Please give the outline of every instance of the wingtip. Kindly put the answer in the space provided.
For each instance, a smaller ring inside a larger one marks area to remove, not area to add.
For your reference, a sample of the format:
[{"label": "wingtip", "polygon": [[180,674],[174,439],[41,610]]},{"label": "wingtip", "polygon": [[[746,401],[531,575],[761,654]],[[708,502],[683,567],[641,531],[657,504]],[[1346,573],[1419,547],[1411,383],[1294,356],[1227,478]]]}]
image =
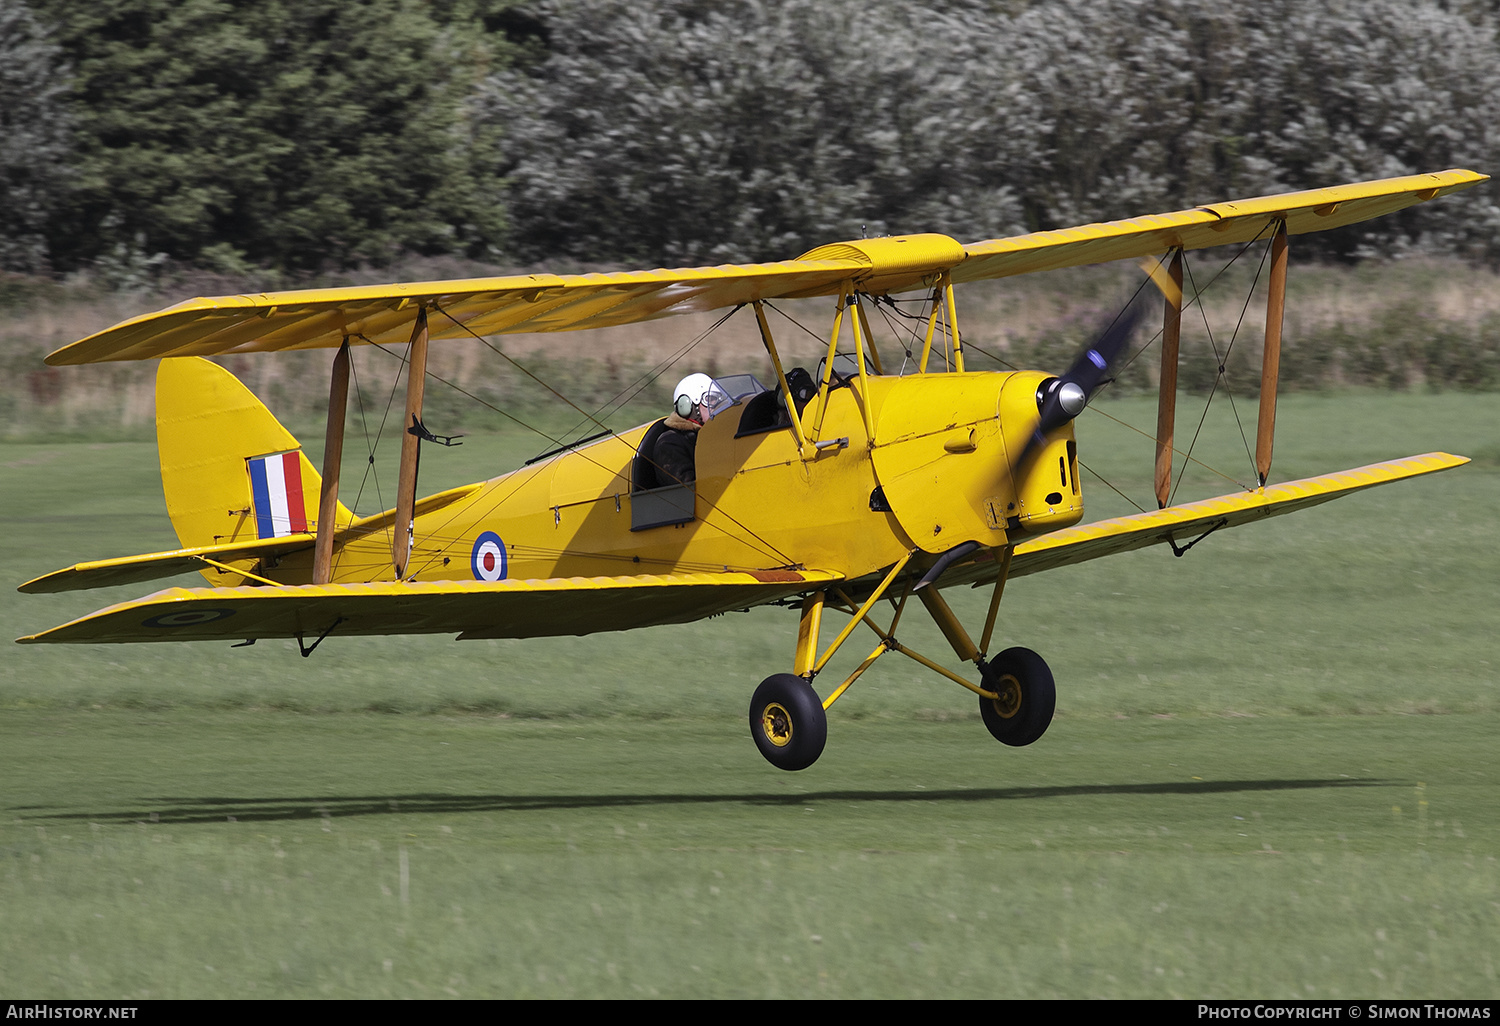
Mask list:
[{"label": "wingtip", "polygon": [[60,589],[46,587],[47,582],[61,574],[66,574],[67,570],[50,572],[29,580],[17,586],[17,592],[25,594],[46,594]]}]

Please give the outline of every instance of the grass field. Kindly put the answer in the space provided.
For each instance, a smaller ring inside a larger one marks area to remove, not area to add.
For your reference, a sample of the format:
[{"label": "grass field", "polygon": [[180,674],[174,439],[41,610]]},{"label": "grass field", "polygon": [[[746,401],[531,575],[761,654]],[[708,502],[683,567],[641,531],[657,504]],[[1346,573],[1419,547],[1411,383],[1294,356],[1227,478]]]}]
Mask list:
[{"label": "grass field", "polygon": [[[1500,395],[1367,393],[1283,398],[1275,478],[1286,479],[1437,448],[1477,457],[1471,466],[1211,538],[1181,560],[1155,549],[1017,581],[1007,590],[1003,639],[1042,651],[1059,679],[1058,716],[1046,738],[1019,752],[991,741],[967,692],[885,659],[831,710],[829,750],[810,771],[780,774],[757,756],[743,723],[750,690],[789,662],[795,617],[775,609],[627,635],[456,645],[445,639],[331,640],[305,661],[292,645],[12,648],[0,663],[0,993],[15,996],[661,996],[1500,997],[1500,763],[1497,757],[1500,577],[1493,512],[1500,503]],[[0,560],[13,583],[76,560],[172,546],[149,443],[34,443],[0,446]],[[1083,460],[1137,502],[1149,493],[1150,442],[1097,416],[1079,424]],[[423,463],[424,490],[496,473],[541,447],[513,432],[476,438]],[[88,595],[0,596],[0,622],[16,637],[146,589]],[[1248,477],[1239,434],[1217,408],[1197,451],[1232,476]],[[1126,501],[1088,478],[1091,517],[1128,511]],[[1150,404],[1118,399],[1101,412],[1149,429]],[[901,640],[942,658],[942,638],[911,623]],[[967,621],[982,618],[985,594],[949,595]],[[1183,497],[1235,489],[1194,472]]]}]

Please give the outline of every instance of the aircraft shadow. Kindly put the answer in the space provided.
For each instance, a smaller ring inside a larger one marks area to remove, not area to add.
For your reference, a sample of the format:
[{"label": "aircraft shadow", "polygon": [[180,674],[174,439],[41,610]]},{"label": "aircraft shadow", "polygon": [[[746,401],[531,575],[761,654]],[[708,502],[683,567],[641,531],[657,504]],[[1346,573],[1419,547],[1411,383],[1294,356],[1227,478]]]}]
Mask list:
[{"label": "aircraft shadow", "polygon": [[82,812],[54,810],[47,806],[16,806],[11,811],[25,818],[100,822],[186,824],[216,822],[265,822],[301,819],[402,814],[452,814],[476,812],[519,812],[687,805],[801,806],[815,803],[938,802],[970,803],[1053,799],[1094,796],[1111,797],[1168,795],[1193,796],[1255,792],[1380,787],[1401,783],[1389,780],[1335,778],[1204,781],[907,791],[873,790],[817,791],[791,795],[682,793],[566,795],[463,795],[428,793],[394,795],[245,798],[217,797],[165,797],[149,799],[136,809]]}]

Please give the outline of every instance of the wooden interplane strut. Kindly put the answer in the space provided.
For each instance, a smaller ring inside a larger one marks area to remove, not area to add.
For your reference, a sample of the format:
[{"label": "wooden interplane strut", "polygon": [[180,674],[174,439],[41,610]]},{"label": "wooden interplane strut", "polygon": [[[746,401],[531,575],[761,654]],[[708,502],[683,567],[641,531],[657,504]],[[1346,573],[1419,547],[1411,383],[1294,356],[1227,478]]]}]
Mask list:
[{"label": "wooden interplane strut", "polygon": [[420,438],[409,429],[421,421],[428,345],[428,320],[425,307],[419,311],[409,343],[407,364],[408,380],[403,428],[392,545],[392,558],[398,580],[404,576],[414,542],[414,519]]},{"label": "wooden interplane strut", "polygon": [[1174,454],[1175,406],[1178,376],[1182,302],[1183,266],[1182,249],[1173,250],[1168,272],[1176,289],[1175,296],[1169,294],[1164,300],[1164,322],[1160,365],[1158,421],[1156,438],[1155,493],[1159,508],[1165,508],[1169,504],[1173,458]]},{"label": "wooden interplane strut", "polygon": [[1281,339],[1284,316],[1288,250],[1288,235],[1284,219],[1279,225],[1271,245],[1271,263],[1257,431],[1256,464],[1259,483],[1263,488],[1267,480],[1272,460]]},{"label": "wooden interplane strut", "polygon": [[350,372],[350,349],[347,339],[337,352],[332,368],[326,429],[322,481],[313,567],[313,584],[327,584],[331,581],[333,544],[337,518],[339,484]]}]

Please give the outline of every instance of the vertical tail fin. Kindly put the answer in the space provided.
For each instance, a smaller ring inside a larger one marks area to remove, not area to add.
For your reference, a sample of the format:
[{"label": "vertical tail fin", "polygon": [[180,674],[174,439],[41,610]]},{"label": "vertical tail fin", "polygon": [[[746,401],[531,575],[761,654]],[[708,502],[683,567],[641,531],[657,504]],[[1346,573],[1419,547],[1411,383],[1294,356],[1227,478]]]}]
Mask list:
[{"label": "vertical tail fin", "polygon": [[[156,419],[160,467],[167,509],[183,548],[315,531],[322,479],[303,453],[299,442],[239,380],[222,368],[200,357],[161,360],[156,386]],[[341,503],[337,512],[338,527],[348,524],[353,516]]]}]

